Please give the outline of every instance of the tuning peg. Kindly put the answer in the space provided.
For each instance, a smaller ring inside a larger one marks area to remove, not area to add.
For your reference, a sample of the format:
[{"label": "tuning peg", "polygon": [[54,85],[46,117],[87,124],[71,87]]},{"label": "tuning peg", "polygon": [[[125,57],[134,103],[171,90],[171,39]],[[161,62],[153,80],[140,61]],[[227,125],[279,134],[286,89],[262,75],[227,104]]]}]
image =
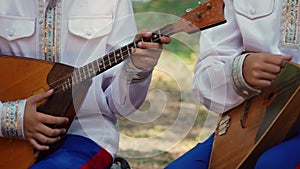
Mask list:
[{"label": "tuning peg", "polygon": [[207,5],[208,10],[209,9],[213,7],[212,6],[209,2]]},{"label": "tuning peg", "polygon": [[192,8],[188,8],[184,11],[187,13],[188,13],[193,10]]},{"label": "tuning peg", "polygon": [[198,1],[198,5],[201,5],[203,3],[200,1]]}]

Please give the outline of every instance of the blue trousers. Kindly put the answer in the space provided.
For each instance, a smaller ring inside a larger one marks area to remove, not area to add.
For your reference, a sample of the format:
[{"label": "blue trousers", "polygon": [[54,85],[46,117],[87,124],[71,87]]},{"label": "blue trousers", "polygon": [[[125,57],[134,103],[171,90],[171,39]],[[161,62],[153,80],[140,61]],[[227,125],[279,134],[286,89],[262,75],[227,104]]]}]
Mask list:
[{"label": "blue trousers", "polygon": [[[288,140],[277,145],[264,152],[257,161],[255,169],[296,169],[296,167],[300,165],[300,135],[298,132],[298,135],[289,140]],[[193,148],[183,155],[164,168],[166,169],[208,169],[209,161],[213,143],[213,134],[203,143],[199,143]]]},{"label": "blue trousers", "polygon": [[81,136],[75,135],[67,135],[67,136],[62,146],[53,153],[48,156],[44,159],[36,163],[29,168],[32,169],[107,169],[111,167],[112,161],[112,156],[106,151],[97,144],[91,140],[87,138]]}]

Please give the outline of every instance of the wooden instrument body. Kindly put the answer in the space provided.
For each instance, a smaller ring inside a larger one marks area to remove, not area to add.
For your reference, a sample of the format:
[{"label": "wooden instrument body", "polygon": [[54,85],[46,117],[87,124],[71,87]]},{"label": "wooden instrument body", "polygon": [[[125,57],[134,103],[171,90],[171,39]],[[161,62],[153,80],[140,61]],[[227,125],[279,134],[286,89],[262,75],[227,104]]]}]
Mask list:
[{"label": "wooden instrument body", "polygon": [[225,133],[225,134],[219,136],[219,125],[216,131],[210,162],[209,169],[233,169],[237,168],[244,169],[249,169],[254,168],[256,161],[263,152],[275,145],[283,141],[292,135],[299,126],[300,109],[299,72],[300,72],[299,65],[292,63],[288,63],[285,69],[281,73],[277,79],[273,82],[271,87],[263,92],[261,94],[246,101],[237,107],[223,114],[220,118],[230,117],[230,121]]},{"label": "wooden instrument body", "polygon": [[[1,79],[0,100],[4,102],[8,101],[12,101],[20,99],[25,99],[35,94],[43,92],[55,87],[57,81],[63,77],[71,74],[74,68],[66,65],[22,57],[0,56],[0,75]],[[50,146],[50,150],[41,152],[37,155],[32,146],[27,141],[10,138],[0,138],[0,147],[1,151],[0,156],[1,161],[0,168],[20,169],[27,168],[37,160],[44,157],[55,149],[61,143],[59,142]],[[73,103],[72,94],[77,94],[77,90],[71,88],[67,91],[61,92],[54,94],[44,101],[38,106],[38,111],[56,116],[67,116],[70,120],[69,125],[65,126],[68,129],[75,114]],[[84,96],[91,82],[87,82],[80,85],[86,87],[80,87],[81,96]],[[78,102],[82,100],[85,97],[76,97]]]}]

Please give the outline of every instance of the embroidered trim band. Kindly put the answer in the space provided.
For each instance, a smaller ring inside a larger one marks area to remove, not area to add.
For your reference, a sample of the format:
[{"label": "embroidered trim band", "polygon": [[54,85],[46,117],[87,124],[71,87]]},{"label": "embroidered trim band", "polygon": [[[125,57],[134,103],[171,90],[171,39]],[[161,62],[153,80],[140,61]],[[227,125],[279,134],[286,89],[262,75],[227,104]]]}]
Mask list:
[{"label": "embroidered trim band", "polygon": [[123,71],[127,73],[127,82],[128,84],[141,82],[142,81],[148,78],[152,73],[153,69],[147,70],[141,70],[135,67],[132,62],[130,58],[129,58],[124,61]]},{"label": "embroidered trim band", "polygon": [[3,137],[9,137],[14,138],[25,139],[23,128],[23,115],[25,107],[26,101],[27,100],[17,100],[19,101],[11,102],[7,102],[3,103],[3,105],[1,113],[1,125],[0,123],[1,128],[1,132]]},{"label": "embroidered trim band", "polygon": [[299,48],[300,44],[300,36],[299,31],[300,33],[299,16],[299,7],[298,0],[283,0],[282,6],[281,17],[280,40],[279,47],[282,48],[292,48],[296,49]]},{"label": "embroidered trim band", "polygon": [[239,55],[234,58],[232,62],[231,69],[231,77],[235,91],[241,96],[245,98],[248,98],[252,96],[256,95],[261,92],[260,91],[256,89],[253,88],[246,83],[243,77],[242,67],[243,65],[244,60],[248,54],[248,53],[240,55]]},{"label": "embroidered trim band", "polygon": [[47,7],[45,13],[44,10],[45,6],[43,0],[39,0],[39,28],[40,32],[39,36],[40,40],[40,56],[43,56],[44,59],[50,61],[59,61],[59,60],[61,53],[61,39],[60,41],[61,35],[61,8],[62,4],[61,0],[53,0],[49,1],[49,5]]}]

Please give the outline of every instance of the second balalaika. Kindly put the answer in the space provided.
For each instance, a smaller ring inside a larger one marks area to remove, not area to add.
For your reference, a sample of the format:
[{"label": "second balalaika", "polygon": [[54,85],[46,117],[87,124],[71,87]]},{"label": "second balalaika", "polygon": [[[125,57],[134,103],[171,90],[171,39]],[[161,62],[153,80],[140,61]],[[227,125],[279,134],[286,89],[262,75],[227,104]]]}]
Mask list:
[{"label": "second balalaika", "polygon": [[300,106],[299,102],[300,98],[300,65],[292,62],[288,62],[277,78],[273,81],[271,87],[266,89],[260,94],[245,101],[244,103],[221,115],[219,123],[215,133],[213,148],[210,161],[210,169],[254,169],[257,159],[267,150],[273,146],[280,143],[286,139],[294,136],[300,126]]},{"label": "second balalaika", "polygon": [[[158,30],[153,32],[152,38],[144,39],[146,38],[138,39],[129,44],[110,53],[80,68],[76,68],[62,64],[20,57],[4,56],[0,56],[0,76],[2,80],[0,86],[0,100],[3,102],[27,98],[33,95],[50,89],[54,89],[55,93],[39,106],[38,110],[44,113],[57,116],[66,116],[72,119],[75,115],[76,105],[80,105],[90,84],[90,79],[96,76],[121,62],[131,55],[131,48],[137,48],[136,44],[140,41],[155,42],[159,42],[160,36],[170,36],[176,33],[181,32],[193,33],[225,22],[223,15],[223,0],[212,0],[201,5],[189,12],[173,23],[165,26]],[[0,168],[19,169],[26,169],[36,161],[35,153],[33,147],[26,141],[14,139],[0,138]],[[59,143],[51,146],[50,151],[40,152],[37,158],[41,158],[57,148]]]}]

